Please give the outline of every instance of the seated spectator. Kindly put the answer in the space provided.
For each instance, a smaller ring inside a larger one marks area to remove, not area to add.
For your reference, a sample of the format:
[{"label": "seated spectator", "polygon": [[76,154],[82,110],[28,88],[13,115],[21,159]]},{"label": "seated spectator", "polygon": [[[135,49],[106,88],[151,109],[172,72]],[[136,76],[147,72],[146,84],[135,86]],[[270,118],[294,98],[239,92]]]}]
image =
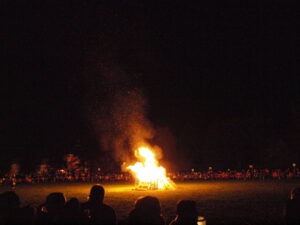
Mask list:
[{"label": "seated spectator", "polygon": [[161,209],[159,200],[157,198],[150,196],[145,196],[147,197],[142,197],[137,200],[135,204],[135,208],[130,212],[127,222],[128,225],[138,225],[142,224],[149,225],[164,225],[165,223],[163,218],[161,214]]},{"label": "seated spectator", "polygon": [[181,200],[177,205],[177,209],[176,211],[177,215],[175,219],[169,224],[171,225],[197,225],[198,214],[195,201],[187,200]]},{"label": "seated spectator", "polygon": [[100,185],[94,185],[91,189],[88,201],[82,204],[82,208],[86,213],[87,211],[87,215],[90,220],[91,224],[95,224],[104,225],[116,224],[116,216],[115,212],[112,207],[109,206],[103,203],[104,197],[104,192],[105,194],[104,188]]},{"label": "seated spectator", "polygon": [[60,220],[62,216],[65,203],[66,202],[64,194],[60,192],[56,192],[49,194],[46,199],[46,202],[39,207],[38,214],[37,223],[40,224],[60,224]]},{"label": "seated spectator", "polygon": [[0,224],[33,224],[34,222],[35,215],[35,211],[33,207],[28,206],[21,208],[20,205],[20,200],[17,194],[13,191],[6,191],[8,192],[1,193],[0,196]]},{"label": "seated spectator", "polygon": [[300,188],[296,188],[292,190],[290,194],[290,200],[287,201],[285,209],[285,221],[287,225],[293,225],[300,224]]},{"label": "seated spectator", "polygon": [[74,225],[79,224],[83,224],[88,221],[85,219],[84,215],[81,209],[81,206],[77,198],[72,198],[68,201],[67,201],[64,207],[63,213],[60,219],[60,222],[63,224],[72,224]]},{"label": "seated spectator", "polygon": [[0,223],[3,224],[17,224],[21,221],[20,216],[20,210],[21,212],[20,204],[20,200],[17,194],[13,191],[6,191],[8,192],[1,193],[0,196]]}]

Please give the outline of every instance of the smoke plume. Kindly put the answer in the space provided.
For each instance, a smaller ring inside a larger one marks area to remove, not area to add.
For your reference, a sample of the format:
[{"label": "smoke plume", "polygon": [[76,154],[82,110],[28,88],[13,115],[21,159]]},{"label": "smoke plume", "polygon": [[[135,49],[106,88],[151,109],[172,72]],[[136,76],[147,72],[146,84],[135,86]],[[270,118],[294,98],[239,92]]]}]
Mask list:
[{"label": "smoke plume", "polygon": [[[104,99],[97,110],[97,121],[96,125],[99,136],[100,145],[102,150],[106,152],[112,152],[116,161],[130,163],[134,157],[134,150],[141,145],[149,145],[155,133],[152,125],[147,118],[147,101],[142,91],[142,89],[137,87],[137,76],[127,76],[124,72],[111,68],[113,67],[102,66],[100,83],[102,84],[101,95]],[[154,147],[156,152],[160,155],[161,150],[157,147]]]}]

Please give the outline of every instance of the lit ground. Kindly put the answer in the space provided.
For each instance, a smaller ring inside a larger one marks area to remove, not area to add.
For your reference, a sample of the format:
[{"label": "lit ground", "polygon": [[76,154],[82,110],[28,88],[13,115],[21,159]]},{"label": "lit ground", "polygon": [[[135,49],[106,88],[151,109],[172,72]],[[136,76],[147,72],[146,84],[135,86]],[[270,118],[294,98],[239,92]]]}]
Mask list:
[{"label": "lit ground", "polygon": [[[209,224],[266,224],[282,224],[282,209],[291,189],[296,186],[300,186],[300,181],[225,181],[205,181],[200,182],[191,182],[177,183],[177,190],[163,191],[132,191],[132,185],[126,184],[104,184],[106,191],[105,202],[113,207],[116,211],[119,220],[125,218],[134,205],[134,201],[140,196],[147,195],[152,195],[158,197],[161,202],[163,213],[167,222],[171,220],[175,214],[175,210],[176,202],[181,199],[190,199],[198,201],[199,214],[206,217]],[[23,204],[31,204],[35,206],[43,202],[47,194],[54,192],[64,192],[67,198],[76,197],[81,201],[85,201],[88,195],[91,184],[50,184],[46,185],[21,185],[17,186],[16,191],[19,195]],[[10,190],[8,186],[0,186],[0,191]]]}]

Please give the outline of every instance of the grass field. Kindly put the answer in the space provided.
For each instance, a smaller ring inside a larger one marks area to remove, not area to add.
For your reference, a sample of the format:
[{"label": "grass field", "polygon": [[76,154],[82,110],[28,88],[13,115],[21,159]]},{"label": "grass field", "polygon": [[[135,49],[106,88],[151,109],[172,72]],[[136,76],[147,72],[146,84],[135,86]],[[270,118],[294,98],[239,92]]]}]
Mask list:
[{"label": "grass field", "polygon": [[[117,214],[118,219],[124,219],[133,207],[135,201],[139,196],[150,195],[158,197],[161,202],[164,217],[168,223],[174,217],[176,208],[176,202],[181,199],[187,199],[196,200],[198,204],[199,214],[207,218],[207,224],[258,224],[283,224],[282,213],[285,202],[288,198],[290,190],[296,186],[300,186],[300,181],[205,181],[200,182],[185,182],[177,183],[177,189],[166,191],[132,191],[133,186],[129,184],[103,184],[106,191],[105,202],[113,207]],[[30,204],[36,206],[44,202],[46,195],[52,192],[64,192],[67,198],[76,197],[82,202],[86,200],[90,189],[93,184],[44,184],[28,185],[25,184],[17,186],[16,191],[20,197],[23,205]],[[9,190],[10,186],[0,186],[0,191]]]}]

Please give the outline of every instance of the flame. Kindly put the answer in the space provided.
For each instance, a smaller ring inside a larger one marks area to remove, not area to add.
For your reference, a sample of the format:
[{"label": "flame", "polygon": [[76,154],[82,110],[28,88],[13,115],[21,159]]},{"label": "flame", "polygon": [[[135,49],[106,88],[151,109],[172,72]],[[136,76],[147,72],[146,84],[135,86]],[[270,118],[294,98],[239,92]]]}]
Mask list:
[{"label": "flame", "polygon": [[144,189],[174,189],[175,187],[172,181],[166,175],[166,171],[164,167],[160,166],[158,166],[158,163],[155,157],[155,154],[149,148],[145,147],[139,147],[135,153],[136,157],[142,162],[137,162],[133,165],[127,167],[133,174],[136,178],[138,182],[138,187],[140,187]]}]

